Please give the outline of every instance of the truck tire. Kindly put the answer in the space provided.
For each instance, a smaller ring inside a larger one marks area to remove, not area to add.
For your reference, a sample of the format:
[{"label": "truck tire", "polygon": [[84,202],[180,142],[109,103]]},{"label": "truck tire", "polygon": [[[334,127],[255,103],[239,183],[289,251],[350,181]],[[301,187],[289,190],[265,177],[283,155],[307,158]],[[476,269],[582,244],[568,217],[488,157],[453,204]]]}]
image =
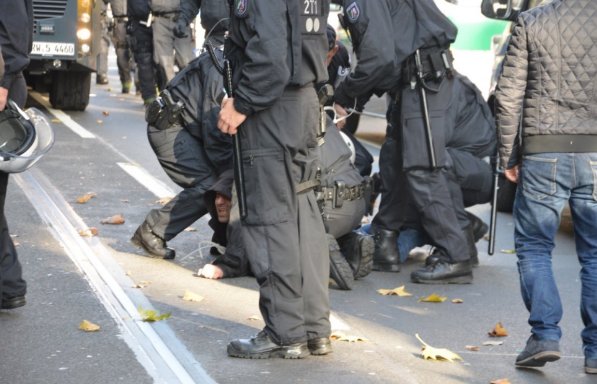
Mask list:
[{"label": "truck tire", "polygon": [[87,71],[57,71],[53,73],[52,82],[50,90],[50,101],[53,107],[57,109],[84,111],[89,102],[89,98],[91,81],[91,72]]},{"label": "truck tire", "polygon": [[500,174],[498,182],[499,189],[497,199],[497,211],[502,212],[506,212],[508,213],[513,211],[513,207],[515,195],[516,194],[517,184],[513,183],[506,179],[504,175]]}]

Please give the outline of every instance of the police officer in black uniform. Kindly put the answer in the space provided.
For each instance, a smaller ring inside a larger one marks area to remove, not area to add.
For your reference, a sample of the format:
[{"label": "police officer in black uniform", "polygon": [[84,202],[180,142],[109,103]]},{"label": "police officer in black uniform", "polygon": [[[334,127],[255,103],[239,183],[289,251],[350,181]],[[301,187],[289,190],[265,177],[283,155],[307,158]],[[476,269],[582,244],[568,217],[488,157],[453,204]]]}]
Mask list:
[{"label": "police officer in black uniform", "polygon": [[[4,0],[0,2],[2,9],[0,16],[0,111],[4,110],[9,98],[21,107],[25,104],[27,96],[27,88],[22,72],[29,63],[29,53],[32,47],[33,10],[31,0]],[[27,285],[22,276],[22,268],[17,257],[17,253],[10,235],[4,211],[4,206],[10,174],[0,171],[0,309],[13,309],[26,305],[25,295],[27,290]]]},{"label": "police officer in black uniform", "polygon": [[104,0],[104,2],[109,3],[111,8],[113,21],[111,27],[111,36],[116,55],[118,71],[122,87],[122,93],[129,93],[132,86],[132,78],[131,73],[132,69],[132,64],[129,45],[126,32],[127,19],[127,0]]},{"label": "police officer in black uniform", "polygon": [[[153,257],[171,259],[175,257],[175,251],[167,247],[166,243],[208,212],[203,196],[221,174],[232,167],[232,152],[231,138],[217,130],[219,103],[223,96],[223,86],[222,67],[224,34],[227,28],[227,22],[217,24],[205,44],[206,51],[176,75],[161,94],[160,98],[149,105],[146,111],[148,126],[148,139],[161,165],[171,179],[184,189],[162,208],[151,210],[132,238],[133,243],[144,248]],[[201,17],[211,26],[229,15],[228,7],[224,7],[213,12],[203,11]],[[216,240],[225,236],[225,229],[213,218],[210,223],[216,232]],[[203,0],[206,4],[217,0]]]},{"label": "police officer in black uniform", "polygon": [[[374,221],[374,235],[376,239],[376,252],[374,258],[374,270],[398,271],[396,243],[396,236],[404,218],[402,214],[411,203],[415,206],[424,229],[431,237],[436,248],[435,258],[422,269],[413,272],[410,279],[419,283],[471,283],[472,270],[465,232],[453,223],[457,222],[459,213],[466,217],[461,199],[451,196],[448,180],[446,142],[451,127],[447,125],[444,116],[450,108],[453,86],[449,45],[456,39],[457,29],[439,10],[433,0],[391,0],[385,1],[335,0],[344,7],[344,23],[349,30],[358,60],[357,67],[336,90],[335,100],[338,112],[345,115],[345,109],[352,106],[356,97],[388,92],[394,101],[389,107],[387,139],[380,152],[380,171],[384,188],[379,212]],[[387,38],[393,38],[394,49],[387,49]],[[428,111],[423,113],[423,101],[427,101]],[[392,244],[381,249],[377,244]],[[430,121],[429,125],[425,122],[427,115]]]},{"label": "police officer in black uniform", "polygon": [[301,0],[235,0],[232,5],[229,40],[224,51],[232,66],[233,97],[224,100],[218,126],[223,133],[240,135],[245,181],[247,214],[242,223],[242,236],[246,252],[260,288],[260,309],[266,325],[256,337],[231,341],[227,349],[229,356],[247,358],[302,358],[310,354],[322,355],[331,352],[328,287],[329,266],[324,227],[311,186],[315,186],[317,133],[321,123],[320,108],[314,85],[326,79],[328,74],[324,63],[327,47],[325,31],[330,2],[319,0],[309,1],[308,6]]},{"label": "police officer in black uniform", "polygon": [[156,68],[153,57],[153,34],[151,26],[152,18],[150,15],[149,0],[127,0],[127,12],[128,18],[127,31],[130,37],[131,48],[135,62],[137,66],[139,85],[144,104],[148,105],[156,99],[156,88],[157,84],[156,75]]}]

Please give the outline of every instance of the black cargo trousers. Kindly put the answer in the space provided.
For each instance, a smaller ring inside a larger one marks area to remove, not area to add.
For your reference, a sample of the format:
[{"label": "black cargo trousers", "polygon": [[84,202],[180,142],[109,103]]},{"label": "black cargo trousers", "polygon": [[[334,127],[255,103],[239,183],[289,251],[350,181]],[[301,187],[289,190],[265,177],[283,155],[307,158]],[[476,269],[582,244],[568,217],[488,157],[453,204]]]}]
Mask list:
[{"label": "black cargo trousers", "polygon": [[156,98],[156,87],[157,83],[156,74],[156,66],[153,57],[153,33],[151,28],[139,23],[145,21],[133,17],[129,17],[127,28],[127,32],[130,37],[130,42],[134,60],[137,66],[139,85],[142,97],[145,102],[151,101]]},{"label": "black cargo trousers", "polygon": [[259,306],[266,325],[264,330],[276,343],[289,344],[330,335],[328,286],[329,268],[327,241],[323,222],[313,190],[309,189],[297,194],[297,187],[300,183],[315,177],[317,164],[316,139],[317,126],[319,122],[319,103],[312,84],[300,88],[288,87],[273,106],[247,118],[240,130],[246,194],[247,216],[242,223],[242,239],[247,256],[260,288]]},{"label": "black cargo trousers", "polygon": [[414,89],[407,83],[402,84],[397,102],[390,105],[388,111],[388,131],[380,152],[380,171],[382,182],[382,197],[378,213],[372,223],[379,227],[396,231],[411,222],[418,222],[430,237],[434,245],[445,258],[452,262],[461,262],[470,259],[466,238],[463,229],[469,223],[463,203],[462,193],[454,175],[447,167],[448,157],[446,149],[446,141],[454,128],[454,120],[448,118],[451,101],[453,97],[454,79],[445,76],[440,83],[436,82],[431,85],[437,88],[437,92],[427,92],[428,105],[433,137],[435,157],[438,165],[435,169],[431,169],[427,141],[418,85]]},{"label": "black cargo trousers", "polygon": [[184,189],[161,208],[151,210],[145,219],[154,234],[165,241],[169,241],[197,220],[205,215],[208,211],[204,201],[204,194],[215,183],[217,174],[207,155],[202,143],[180,124],[176,123],[162,130],[148,124],[147,131],[150,144],[155,153],[160,164],[172,181]]}]

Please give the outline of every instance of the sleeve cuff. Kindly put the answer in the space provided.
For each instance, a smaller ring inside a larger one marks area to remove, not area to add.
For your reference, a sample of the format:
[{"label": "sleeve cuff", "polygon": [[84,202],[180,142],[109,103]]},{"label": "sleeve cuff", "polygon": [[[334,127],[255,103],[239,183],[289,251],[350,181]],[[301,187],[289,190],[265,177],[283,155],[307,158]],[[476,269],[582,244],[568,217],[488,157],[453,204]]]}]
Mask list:
[{"label": "sleeve cuff", "polygon": [[234,102],[234,106],[237,112],[244,114],[246,116],[250,116],[254,114],[255,110],[247,103],[243,100],[235,97]]}]

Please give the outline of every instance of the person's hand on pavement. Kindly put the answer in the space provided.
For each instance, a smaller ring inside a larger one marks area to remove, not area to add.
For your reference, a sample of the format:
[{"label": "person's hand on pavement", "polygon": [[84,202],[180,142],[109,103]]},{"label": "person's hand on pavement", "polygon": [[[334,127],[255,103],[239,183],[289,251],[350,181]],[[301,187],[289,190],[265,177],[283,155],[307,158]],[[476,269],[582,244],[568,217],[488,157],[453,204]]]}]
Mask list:
[{"label": "person's hand on pavement", "polygon": [[197,274],[199,277],[203,277],[209,279],[219,279],[223,278],[223,270],[219,267],[215,265],[211,264],[206,264],[203,268],[199,269]]}]

